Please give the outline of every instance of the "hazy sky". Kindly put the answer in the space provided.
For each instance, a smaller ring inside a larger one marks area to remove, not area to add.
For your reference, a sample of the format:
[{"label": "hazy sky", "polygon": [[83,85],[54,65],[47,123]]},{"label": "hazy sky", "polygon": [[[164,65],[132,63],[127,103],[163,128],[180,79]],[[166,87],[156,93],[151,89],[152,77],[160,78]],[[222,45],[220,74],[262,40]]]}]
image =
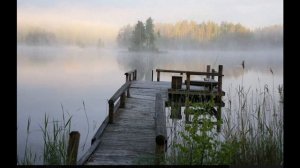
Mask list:
[{"label": "hazy sky", "polygon": [[163,22],[174,23],[181,20],[193,20],[199,23],[210,20],[219,23],[225,21],[236,23],[240,23],[250,28],[254,28],[276,24],[283,24],[283,0],[17,0],[17,20],[18,26],[27,25],[50,27],[60,27],[67,26],[79,29],[82,28],[87,28],[94,32],[91,27],[102,27],[104,31],[109,29],[115,33],[121,27],[128,24],[134,25],[139,20],[145,21],[148,17],[152,16],[154,23]]}]

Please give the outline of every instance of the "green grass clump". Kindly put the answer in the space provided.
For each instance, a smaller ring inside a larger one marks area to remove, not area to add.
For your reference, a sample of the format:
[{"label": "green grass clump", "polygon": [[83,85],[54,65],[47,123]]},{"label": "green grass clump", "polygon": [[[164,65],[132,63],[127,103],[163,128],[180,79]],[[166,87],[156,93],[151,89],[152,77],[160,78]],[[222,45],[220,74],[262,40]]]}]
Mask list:
[{"label": "green grass clump", "polygon": [[[42,157],[42,163],[45,165],[63,165],[67,163],[67,148],[69,136],[71,128],[71,121],[72,117],[70,116],[66,119],[64,110],[62,105],[62,110],[63,112],[62,117],[62,121],[57,119],[53,119],[51,123],[51,121],[49,121],[49,117],[45,114],[44,118],[43,123],[40,127],[43,137],[43,145],[44,145]],[[28,145],[28,138],[30,134],[30,130],[31,120],[32,119],[28,118],[27,127],[27,132],[25,146],[25,151],[24,156],[21,160],[17,157],[17,164],[20,165],[32,165],[37,164],[37,154],[33,154],[32,150],[31,149]]]}]

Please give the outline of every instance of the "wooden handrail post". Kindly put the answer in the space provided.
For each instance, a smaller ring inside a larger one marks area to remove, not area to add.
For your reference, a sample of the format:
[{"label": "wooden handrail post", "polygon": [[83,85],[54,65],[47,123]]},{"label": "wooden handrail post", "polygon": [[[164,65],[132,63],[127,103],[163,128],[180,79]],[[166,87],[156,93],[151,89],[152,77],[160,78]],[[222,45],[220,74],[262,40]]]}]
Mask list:
[{"label": "wooden handrail post", "polygon": [[[121,95],[120,100],[120,108],[124,108],[125,106],[125,93],[124,91]],[[128,88],[128,90],[129,90],[129,89]]]},{"label": "wooden handrail post", "polygon": [[152,82],[153,80],[153,69],[152,71]]},{"label": "wooden handrail post", "polygon": [[127,92],[127,98],[131,97],[130,96],[130,89],[129,88],[131,87],[128,87]]},{"label": "wooden handrail post", "polygon": [[[209,74],[210,70],[210,65],[207,65],[207,71]],[[210,78],[210,75],[205,76],[208,78]]]},{"label": "wooden handrail post", "polygon": [[109,102],[109,123],[112,124],[113,122],[114,113],[113,115],[114,112],[114,102],[111,100],[109,100],[108,104]]},{"label": "wooden handrail post", "polygon": [[128,78],[128,73],[124,74],[126,75],[126,83],[129,79]]},{"label": "wooden handrail post", "polygon": [[160,71],[157,71],[157,80],[159,83],[160,79]]},{"label": "wooden handrail post", "polygon": [[[212,73],[215,73],[215,69],[212,69]],[[214,79],[214,75],[213,74],[211,78]]]},{"label": "wooden handrail post", "polygon": [[67,152],[67,164],[70,165],[76,165],[77,160],[78,146],[79,146],[80,134],[78,131],[72,131],[69,135],[69,142]]}]

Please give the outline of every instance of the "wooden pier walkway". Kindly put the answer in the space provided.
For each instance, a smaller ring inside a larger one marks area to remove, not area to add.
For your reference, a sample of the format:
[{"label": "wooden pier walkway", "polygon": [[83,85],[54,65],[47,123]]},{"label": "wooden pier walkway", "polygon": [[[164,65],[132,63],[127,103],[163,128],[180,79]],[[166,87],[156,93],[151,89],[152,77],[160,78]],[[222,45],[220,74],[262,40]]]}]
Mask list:
[{"label": "wooden pier walkway", "polygon": [[[154,158],[157,154],[162,153],[166,150],[166,139],[167,141],[166,128],[165,103],[168,99],[168,95],[170,94],[171,82],[141,81],[136,81],[136,71],[137,70],[125,73],[126,77],[126,83],[113,95],[109,101],[109,114],[97,131],[92,140],[92,144],[90,148],[81,158],[76,164],[83,165],[129,165],[136,164],[143,158]],[[183,85],[185,88],[192,89],[198,86]],[[221,75],[214,72],[212,72],[213,75]],[[188,78],[188,84],[190,84],[189,77]],[[158,81],[159,81],[159,72],[158,74]]]}]

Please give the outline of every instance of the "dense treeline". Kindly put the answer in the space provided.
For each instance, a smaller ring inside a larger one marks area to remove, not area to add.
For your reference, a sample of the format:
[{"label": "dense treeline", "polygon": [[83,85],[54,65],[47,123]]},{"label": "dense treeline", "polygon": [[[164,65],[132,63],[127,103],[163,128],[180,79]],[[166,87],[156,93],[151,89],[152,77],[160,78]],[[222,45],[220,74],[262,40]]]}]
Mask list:
[{"label": "dense treeline", "polygon": [[[259,47],[282,47],[283,43],[283,27],[278,25],[271,26],[252,30],[240,24],[235,24],[227,22],[223,22],[219,24],[209,21],[198,24],[193,21],[181,21],[174,24],[159,23],[154,26],[154,39],[156,39],[156,44],[161,48],[186,49],[192,48],[194,49],[198,48],[205,49],[218,48],[222,49],[229,48],[238,48],[243,49]],[[130,47],[132,43],[132,39],[133,33],[134,28],[128,25],[120,29],[117,40],[120,47]]]},{"label": "dense treeline", "polygon": [[27,44],[34,45],[39,45],[37,44],[46,45],[51,45],[57,43],[57,39],[54,33],[48,32],[44,30],[38,29],[37,30],[29,32],[26,36],[24,36],[21,40],[27,43]]},{"label": "dense treeline", "polygon": [[21,44],[21,43],[29,45],[48,45],[46,46],[53,45],[73,45],[81,47],[84,47],[89,45],[93,45],[101,48],[105,46],[104,41],[100,38],[99,38],[94,42],[85,40],[76,36],[71,38],[66,38],[66,36],[61,35],[57,35],[57,34],[46,30],[41,28],[33,28],[27,32],[23,31],[17,31],[17,42]]}]

